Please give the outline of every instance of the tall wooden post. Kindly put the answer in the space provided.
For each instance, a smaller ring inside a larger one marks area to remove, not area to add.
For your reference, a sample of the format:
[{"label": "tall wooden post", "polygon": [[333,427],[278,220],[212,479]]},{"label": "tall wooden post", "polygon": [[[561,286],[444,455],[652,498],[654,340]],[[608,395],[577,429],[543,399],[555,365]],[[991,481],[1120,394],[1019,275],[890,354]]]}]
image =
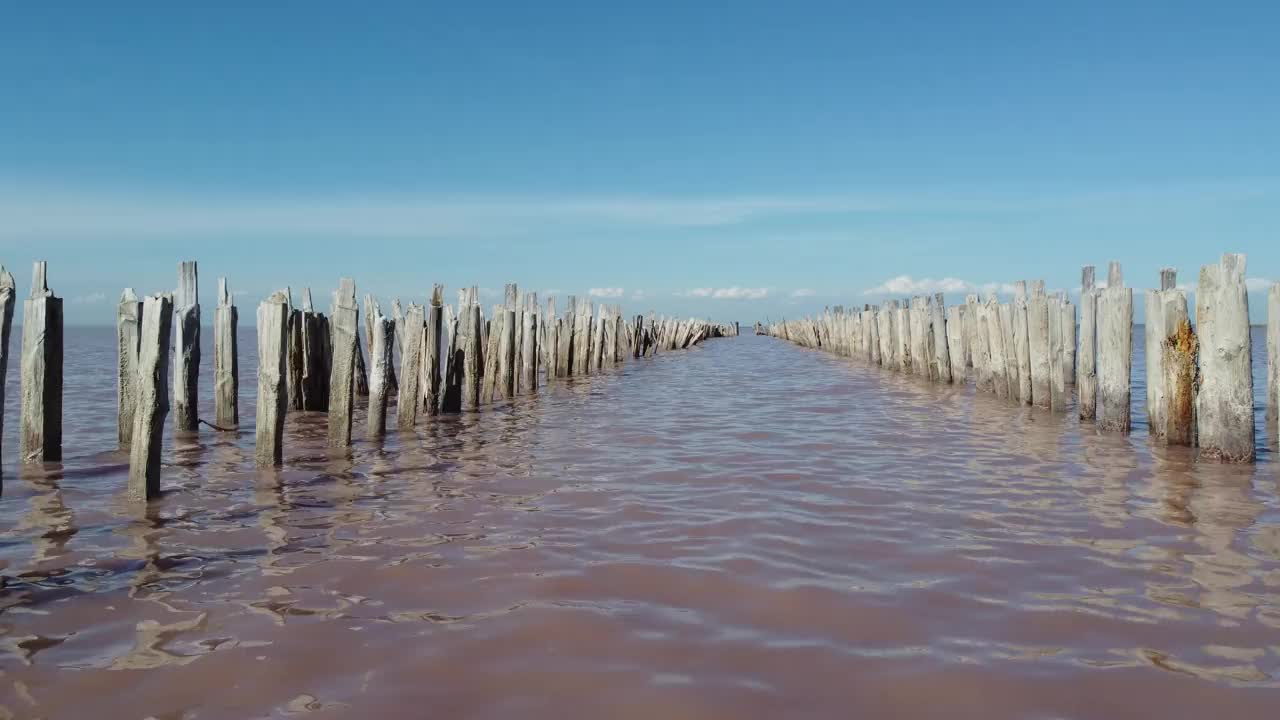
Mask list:
[{"label": "tall wooden post", "polygon": [[16,296],[16,286],[13,276],[4,267],[0,265],[0,447],[3,443],[5,403],[9,356],[10,337]]},{"label": "tall wooden post", "polygon": [[1164,413],[1167,407],[1165,382],[1166,376],[1163,365],[1164,354],[1163,349],[1167,337],[1166,326],[1163,316],[1166,292],[1176,287],[1176,272],[1171,268],[1163,268],[1160,274],[1160,289],[1145,291],[1144,349],[1146,377],[1146,404],[1150,436],[1156,440],[1163,440],[1168,423]]},{"label": "tall wooden post", "polygon": [[1196,405],[1196,419],[1201,455],[1233,462],[1252,462],[1255,457],[1253,430],[1253,394],[1251,344],[1245,276],[1246,262],[1244,254],[1224,254],[1219,264],[1202,266],[1197,294],[1197,332],[1202,350],[1200,354],[1200,383]]},{"label": "tall wooden post", "polygon": [[1031,388],[1032,403],[1037,406],[1051,407],[1051,371],[1049,319],[1049,302],[1045,293],[1043,280],[1032,281],[1031,293],[1028,303],[1028,352],[1030,364]]},{"label": "tall wooden post", "polygon": [[214,319],[214,387],[216,424],[221,428],[231,428],[238,425],[238,312],[225,278],[219,278],[219,300]]},{"label": "tall wooden post", "polygon": [[47,285],[47,264],[38,260],[33,266],[33,280],[30,296],[24,303],[23,340],[21,370],[22,393],[20,454],[21,462],[60,461],[62,456],[63,327],[63,302],[50,291]]},{"label": "tall wooden post", "polygon": [[[426,311],[426,325],[423,343],[421,389],[427,414],[434,415],[440,411],[441,373],[441,350],[443,327],[443,300],[444,286],[436,283],[433,287],[430,303]],[[407,372],[407,367],[402,373]]]},{"label": "tall wooden post", "polygon": [[[482,329],[483,325],[482,308],[474,296],[464,311],[469,318],[468,323],[470,330],[465,337],[465,347],[461,348],[462,358],[462,378],[461,399],[462,409],[473,410],[479,409],[482,384]],[[536,356],[532,360],[536,365]]]},{"label": "tall wooden post", "polygon": [[147,500],[160,495],[161,460],[165,417],[169,409],[168,374],[171,325],[176,317],[172,298],[165,293],[146,297],[143,303],[142,320],[137,368],[137,400],[130,446],[130,465],[128,481],[128,492],[134,499]]},{"label": "tall wooden post", "polygon": [[[384,436],[386,431],[386,414],[390,389],[390,380],[391,368],[394,362],[395,327],[392,319],[383,315],[377,302],[370,298],[366,303],[366,313],[374,318],[369,326],[372,339],[370,358],[370,391],[367,412],[367,434],[369,438],[378,438]],[[405,404],[417,408],[416,399]]]},{"label": "tall wooden post", "polygon": [[179,267],[179,283],[174,302],[174,316],[175,348],[173,388],[174,430],[180,432],[197,432],[199,418],[198,391],[200,356],[200,310],[198,296],[198,283],[197,262],[184,260]]},{"label": "tall wooden post", "polygon": [[[441,313],[436,313],[436,338],[434,354],[428,326],[424,327],[424,311],[422,306],[411,303],[403,315],[400,326],[401,354],[400,386],[397,398],[397,427],[403,431],[413,430],[424,394],[428,397],[427,413],[434,416],[438,411],[438,392],[439,388],[438,365],[438,333]],[[434,309],[443,310],[434,303],[439,298],[433,293],[432,301]],[[421,382],[427,383],[425,389],[418,388]],[[443,288],[436,286],[442,294]],[[425,350],[427,358],[422,357]]]},{"label": "tall wooden post", "polygon": [[1109,269],[1107,288],[1099,291],[1097,301],[1097,423],[1101,429],[1126,432],[1131,428],[1131,406],[1132,324],[1133,312],[1132,289],[1123,286],[1123,279],[1119,263],[1112,262]]},{"label": "tall wooden post", "polygon": [[118,447],[127,449],[131,442],[137,398],[138,368],[138,357],[140,346],[140,327],[142,316],[143,302],[139,301],[132,288],[126,288],[122,293],[117,309],[117,415]]},{"label": "tall wooden post", "polygon": [[1016,361],[1018,386],[1017,399],[1022,405],[1031,405],[1033,401],[1030,350],[1029,311],[1026,281],[1018,281],[1015,285],[1015,293],[1012,302],[1011,318],[1013,325],[1013,349]]},{"label": "tall wooden post", "polygon": [[358,323],[358,311],[354,281],[343,277],[335,294],[331,318],[332,356],[327,442],[330,447],[349,447],[351,443],[351,430],[354,406],[356,359],[359,352]]},{"label": "tall wooden post", "polygon": [[1097,377],[1096,372],[1096,307],[1098,295],[1095,285],[1095,266],[1084,266],[1082,270],[1080,327],[1076,382],[1079,416],[1083,420],[1093,420],[1096,414]]},{"label": "tall wooden post", "polygon": [[515,363],[516,351],[515,346],[517,334],[515,304],[517,300],[517,289],[515,284],[507,284],[503,309],[503,326],[498,348],[499,357],[497,387],[497,395],[501,398],[509,398],[513,396],[515,388]]},{"label": "tall wooden post", "polygon": [[256,445],[255,459],[258,467],[281,466],[283,457],[283,431],[288,398],[286,381],[287,365],[287,320],[290,309],[286,293],[279,290],[257,307],[258,372],[257,376]]},{"label": "tall wooden post", "polygon": [[1267,365],[1266,370],[1266,423],[1270,440],[1275,440],[1280,404],[1280,282],[1272,284],[1268,292],[1266,342]]}]

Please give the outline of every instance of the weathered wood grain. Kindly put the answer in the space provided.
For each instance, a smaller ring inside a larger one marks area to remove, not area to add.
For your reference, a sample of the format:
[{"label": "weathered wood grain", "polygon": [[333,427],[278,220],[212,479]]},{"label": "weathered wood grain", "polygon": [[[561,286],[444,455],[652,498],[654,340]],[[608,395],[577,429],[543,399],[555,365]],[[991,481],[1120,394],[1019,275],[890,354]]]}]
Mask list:
[{"label": "weathered wood grain", "polygon": [[173,301],[170,295],[161,294],[147,297],[143,302],[142,320],[137,368],[137,401],[129,449],[130,463],[128,482],[128,493],[132,498],[145,501],[160,495],[161,461],[165,418],[169,409],[169,390],[168,386],[170,338],[171,326],[175,318]]},{"label": "weathered wood grain", "polygon": [[33,267],[33,279],[30,297],[24,301],[23,337],[21,371],[20,459],[22,463],[59,462],[62,456],[63,352],[63,302],[47,286],[47,264],[38,260]]},{"label": "weathered wood grain", "polygon": [[1245,279],[1246,260],[1244,254],[1224,254],[1220,263],[1202,267],[1196,297],[1197,333],[1200,345],[1200,380],[1196,403],[1197,434],[1202,456],[1233,462],[1251,462],[1255,459],[1251,345],[1248,311],[1248,297]]},{"label": "weathered wood grain", "polygon": [[354,281],[348,278],[342,278],[334,297],[330,323],[332,354],[327,441],[330,448],[345,448],[351,446],[351,438],[356,386],[357,359],[360,353],[358,329],[359,317]]},{"label": "weathered wood grain", "polygon": [[277,292],[258,305],[257,314],[258,371],[255,441],[255,459],[257,465],[263,467],[282,465],[284,424],[287,407],[287,318],[290,310],[285,292]]},{"label": "weathered wood grain", "polygon": [[179,267],[179,282],[174,302],[173,330],[175,334],[173,369],[173,411],[174,429],[178,432],[194,432],[198,430],[199,415],[198,394],[200,355],[200,309],[198,297],[198,281],[197,262],[184,260]]},{"label": "weathered wood grain", "polygon": [[1112,261],[1109,272],[1108,287],[1099,291],[1096,305],[1097,325],[1097,425],[1104,430],[1127,432],[1131,427],[1131,381],[1133,312],[1132,289],[1124,287],[1119,264]]},{"label": "weathered wood grain", "polygon": [[214,389],[215,423],[221,429],[235,428],[239,423],[238,408],[239,380],[238,363],[238,310],[225,278],[219,278],[218,304],[215,310],[214,323]]},{"label": "weathered wood grain", "polygon": [[[140,332],[143,304],[137,297],[132,288],[125,288],[117,305],[117,424],[118,444],[120,448],[129,448],[131,441],[137,402],[138,358],[141,337]],[[8,313],[12,315],[12,293],[10,293]],[[4,347],[7,353],[7,334]]]}]

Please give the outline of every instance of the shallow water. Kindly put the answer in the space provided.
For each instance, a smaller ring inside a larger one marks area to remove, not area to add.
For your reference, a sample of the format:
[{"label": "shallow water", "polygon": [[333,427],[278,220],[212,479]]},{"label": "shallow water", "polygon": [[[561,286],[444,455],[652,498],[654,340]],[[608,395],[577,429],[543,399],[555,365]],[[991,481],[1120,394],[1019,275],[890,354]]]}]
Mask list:
[{"label": "shallow water", "polygon": [[[1141,429],[1141,356],[1135,357],[1135,433],[1100,435],[1070,417],[1011,405],[967,387],[943,387],[762,337],[726,339],[551,388],[510,405],[441,420],[381,443],[358,441],[350,458],[325,451],[323,414],[290,416],[284,470],[258,473],[252,464],[252,334],[242,336],[242,431],[166,442],[165,496],[144,509],[125,499],[126,458],[115,451],[113,331],[68,329],[65,464],[37,470],[16,466],[16,376],[11,368],[0,505],[0,705],[16,717],[225,718],[276,716],[728,718],[798,716],[931,718],[1272,717],[1280,697],[1280,492],[1272,453],[1250,467],[1195,462],[1189,450],[1150,448]],[[208,350],[202,394],[210,395]]]}]

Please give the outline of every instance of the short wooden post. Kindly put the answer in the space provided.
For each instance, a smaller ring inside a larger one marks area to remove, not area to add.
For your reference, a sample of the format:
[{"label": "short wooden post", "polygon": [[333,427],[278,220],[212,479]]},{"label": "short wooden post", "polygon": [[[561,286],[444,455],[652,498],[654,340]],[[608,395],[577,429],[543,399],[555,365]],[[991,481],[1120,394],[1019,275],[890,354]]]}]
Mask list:
[{"label": "short wooden post", "polygon": [[1219,264],[1202,266],[1197,294],[1197,332],[1200,344],[1200,382],[1196,404],[1196,421],[1201,455],[1232,462],[1251,462],[1255,459],[1251,343],[1248,312],[1248,298],[1245,279],[1246,260],[1244,254],[1224,254]]},{"label": "short wooden post", "polygon": [[[571,374],[576,376],[585,375],[589,372],[590,341],[590,331],[591,303],[583,298],[577,300],[573,317],[573,326],[571,348],[572,357]],[[574,298],[570,297],[570,303],[574,302]]]},{"label": "short wooden post", "polygon": [[558,339],[556,377],[569,377],[573,374],[574,332],[577,314],[577,297],[568,295],[565,313],[561,321]]},{"label": "short wooden post", "polygon": [[[422,368],[430,367],[435,358],[423,359],[423,350],[431,356],[432,344],[426,337],[430,334],[424,326],[424,311],[422,306],[411,303],[403,314],[400,331],[401,343],[401,369],[399,375],[401,383],[397,397],[397,427],[401,430],[410,431],[414,428],[419,410],[423,404],[422,397],[423,391],[418,384],[424,380]],[[429,387],[435,371],[430,368],[425,379],[428,384],[426,395],[434,400],[436,390]],[[434,401],[427,405],[429,414],[433,414]],[[437,299],[433,293],[433,304]]]},{"label": "short wooden post", "polygon": [[[355,334],[356,341],[353,377],[354,389],[354,394],[363,397],[369,395],[368,376],[367,367],[364,356],[363,344],[360,340],[360,333],[359,324],[357,323]],[[358,304],[357,306],[357,318],[358,316]]]},{"label": "short wooden post", "polygon": [[[429,306],[426,310],[425,320],[426,324],[424,336],[421,363],[422,370],[420,380],[422,386],[420,391],[424,399],[424,406],[428,415],[435,415],[440,411],[441,378],[441,346],[443,339],[443,301],[444,285],[434,284]],[[406,320],[407,325],[412,325],[416,321]],[[408,372],[409,366],[405,366],[401,373]],[[403,429],[403,418],[400,425]]]},{"label": "short wooden post", "polygon": [[1165,382],[1166,376],[1163,366],[1164,354],[1163,350],[1168,334],[1163,316],[1166,292],[1172,290],[1176,284],[1176,274],[1173,268],[1163,268],[1160,273],[1160,288],[1156,290],[1147,290],[1145,294],[1144,353],[1146,376],[1146,405],[1150,437],[1162,441],[1169,422],[1164,415],[1167,406]]},{"label": "short wooden post", "polygon": [[138,355],[140,347],[140,325],[142,317],[143,302],[139,301],[132,288],[125,288],[117,305],[117,415],[118,447],[127,449],[131,442],[137,398],[138,368]]},{"label": "short wooden post", "polygon": [[1021,381],[1014,326],[1015,318],[1015,305],[1012,301],[1008,303],[997,303],[997,311],[999,318],[1003,344],[1004,370],[1009,399],[1015,402],[1021,402]]},{"label": "short wooden post", "polygon": [[556,313],[555,297],[549,297],[547,301],[547,310],[544,320],[546,331],[543,340],[545,344],[544,352],[545,358],[545,378],[548,383],[552,382],[558,375],[560,343],[559,336],[559,320]]},{"label": "short wooden post", "polygon": [[1133,314],[1132,289],[1124,287],[1120,264],[1112,261],[1109,271],[1108,287],[1099,291],[1097,301],[1097,423],[1101,429],[1126,432],[1131,428],[1131,408],[1132,322]]},{"label": "short wooden post", "polygon": [[214,377],[215,421],[219,428],[232,428],[238,425],[238,312],[225,278],[219,278],[219,300],[214,319]]},{"label": "short wooden post", "polygon": [[10,338],[12,327],[12,321],[16,299],[16,286],[13,276],[4,267],[0,265],[0,447],[3,443],[4,431],[4,415],[9,355]]},{"label": "short wooden post", "polygon": [[970,363],[974,370],[975,388],[980,391],[989,391],[993,389],[988,357],[989,350],[986,335],[986,330],[982,323],[984,309],[979,302],[977,294],[968,294],[966,298],[964,319],[965,323],[966,343],[970,358]]},{"label": "short wooden post", "polygon": [[136,407],[130,445],[130,465],[127,490],[132,498],[149,501],[160,494],[161,456],[165,416],[169,409],[169,390],[168,385],[170,337],[171,326],[176,316],[172,298],[166,294],[159,294],[145,298],[143,305],[138,364]]},{"label": "short wooden post", "polygon": [[258,305],[257,314],[258,373],[255,441],[256,445],[255,458],[258,467],[278,466],[282,464],[284,423],[288,400],[286,383],[287,361],[288,315],[290,310],[286,293],[278,291]]},{"label": "short wooden post", "polygon": [[1098,295],[1095,285],[1095,266],[1083,266],[1082,271],[1080,324],[1079,335],[1079,348],[1077,359],[1076,389],[1077,393],[1079,416],[1081,420],[1093,420],[1096,414],[1097,377],[1096,372],[1096,307]]},{"label": "short wooden post", "polygon": [[63,301],[52,294],[47,285],[47,265],[43,260],[34,263],[31,295],[24,303],[23,337],[21,371],[21,384],[20,457],[22,462],[60,461],[62,456],[63,327]]},{"label": "short wooden post", "polygon": [[327,411],[329,402],[332,356],[332,341],[330,324],[327,316],[314,310],[310,289],[303,288],[303,350],[304,356],[302,382],[304,398],[303,409],[310,411]]},{"label": "short wooden post", "polygon": [[505,335],[504,328],[506,316],[501,305],[492,307],[493,316],[484,354],[485,366],[482,378],[480,397],[480,403],[490,403],[499,397],[498,393],[501,359],[500,346],[502,337]]},{"label": "short wooden post", "polygon": [[1164,325],[1165,339],[1162,343],[1161,350],[1163,357],[1161,365],[1164,375],[1165,404],[1161,416],[1165,424],[1161,436],[1167,444],[1189,446],[1195,443],[1195,404],[1197,372],[1198,340],[1190,325],[1187,313],[1187,300],[1184,291],[1170,290],[1163,298],[1165,305],[1161,314]]},{"label": "short wooden post", "polygon": [[[367,433],[369,438],[378,438],[385,435],[389,388],[389,370],[394,361],[394,324],[392,320],[381,313],[379,305],[371,300],[366,303],[366,313],[373,316],[372,322],[369,326],[373,342],[370,355],[370,391],[367,412]],[[416,408],[416,400],[405,404]]]},{"label": "short wooden post", "polygon": [[965,360],[964,320],[962,316],[965,306],[955,305],[947,309],[946,331],[947,337],[948,360],[952,375],[952,382],[963,383],[966,375]]},{"label": "short wooden post", "polygon": [[184,260],[179,267],[179,283],[174,302],[174,318],[175,348],[173,390],[174,429],[178,432],[197,432],[199,418],[198,391],[200,356],[200,310],[198,296],[198,283],[197,262]]},{"label": "short wooden post", "polygon": [[305,377],[307,362],[307,318],[303,310],[294,306],[292,302],[291,290],[286,289],[287,307],[286,353],[287,357],[286,364],[287,407],[291,411],[301,411],[307,408],[307,398]]},{"label": "short wooden post", "polygon": [[1076,308],[1067,298],[1064,293],[1061,306],[1062,318],[1063,347],[1064,351],[1063,360],[1064,385],[1074,385],[1075,379],[1075,370],[1077,346],[1077,329]]},{"label": "short wooden post", "polygon": [[1028,303],[1028,351],[1030,366],[1032,404],[1043,407],[1051,407],[1051,369],[1049,319],[1049,302],[1045,293],[1043,280],[1032,281],[1031,293]]},{"label": "short wooden post", "polygon": [[327,442],[330,447],[343,448],[350,446],[354,405],[356,366],[359,353],[358,318],[359,312],[354,281],[348,278],[341,278],[339,289],[335,292],[331,317],[332,359],[331,368]]}]

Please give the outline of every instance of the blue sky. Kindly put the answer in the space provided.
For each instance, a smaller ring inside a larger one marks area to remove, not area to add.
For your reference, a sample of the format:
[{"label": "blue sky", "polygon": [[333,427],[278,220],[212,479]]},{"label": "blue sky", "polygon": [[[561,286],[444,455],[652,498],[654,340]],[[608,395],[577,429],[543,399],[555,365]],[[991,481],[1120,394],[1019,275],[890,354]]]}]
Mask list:
[{"label": "blue sky", "polygon": [[744,320],[799,315],[830,304],[878,301],[886,283],[897,291],[969,288],[1039,277],[1051,288],[1077,287],[1081,264],[1122,260],[1129,285],[1150,287],[1160,266],[1175,265],[1186,284],[1224,251],[1246,252],[1257,288],[1280,274],[1280,3],[638,3],[624,9],[607,3],[301,3],[64,3],[9,6],[0,25],[0,258],[26,293],[32,259],[49,259],[51,286],[68,301],[69,322],[112,323],[114,300],[126,284],[145,292],[174,287],[179,259],[198,259],[206,303],[224,274],[248,305],[276,287],[310,285],[321,298],[346,274],[365,292],[421,300],[434,282],[497,288],[512,280],[544,293],[617,295],[625,308]]}]

